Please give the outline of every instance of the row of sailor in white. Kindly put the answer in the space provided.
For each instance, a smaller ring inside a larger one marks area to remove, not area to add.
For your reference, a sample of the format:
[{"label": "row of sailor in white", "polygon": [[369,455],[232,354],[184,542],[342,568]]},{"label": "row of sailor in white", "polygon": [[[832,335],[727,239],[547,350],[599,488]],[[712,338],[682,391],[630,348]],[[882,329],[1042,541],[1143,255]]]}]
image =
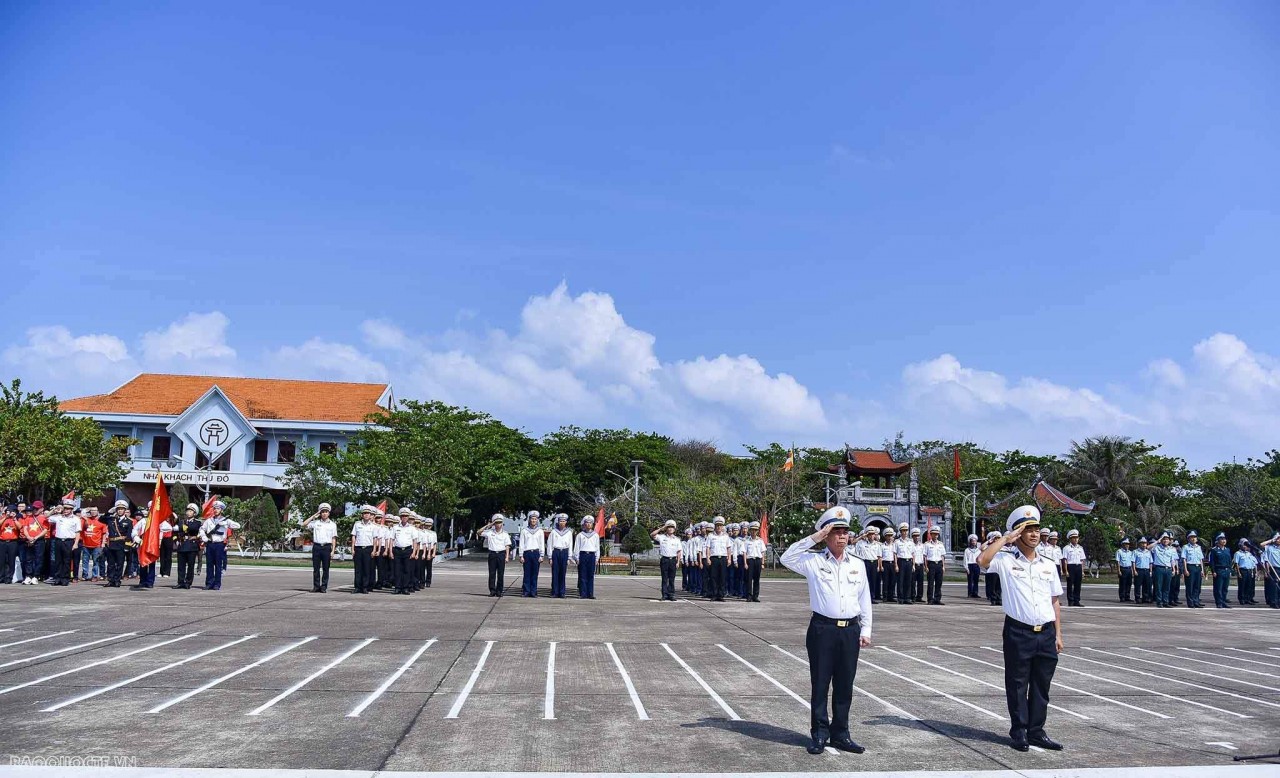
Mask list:
[{"label": "row of sailor in white", "polygon": [[[812,536],[806,536],[790,546],[780,559],[783,565],[807,579],[811,610],[829,619],[850,620],[861,617],[861,637],[870,639],[872,631],[871,593],[866,579],[865,566],[847,550],[837,559],[828,548],[819,553],[809,553],[817,544]],[[824,513],[814,525],[818,533],[827,528],[849,527],[849,511],[838,505]]]}]

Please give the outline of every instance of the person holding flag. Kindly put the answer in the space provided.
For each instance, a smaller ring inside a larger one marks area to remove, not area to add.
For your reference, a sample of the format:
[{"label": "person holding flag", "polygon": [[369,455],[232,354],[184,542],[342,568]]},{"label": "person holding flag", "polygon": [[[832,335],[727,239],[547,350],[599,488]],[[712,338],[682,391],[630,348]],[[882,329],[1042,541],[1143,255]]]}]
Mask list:
[{"label": "person holding flag", "polygon": [[242,525],[223,515],[226,505],[220,501],[214,501],[213,506],[213,515],[202,523],[199,535],[206,546],[206,575],[204,589],[209,590],[220,590],[224,563],[226,558],[226,539],[230,529],[239,529]]},{"label": "person holding flag", "polygon": [[134,590],[153,589],[156,575],[156,563],[161,554],[162,523],[167,524],[172,515],[168,494],[164,487],[163,476],[158,473],[149,513],[133,525],[132,538],[137,547],[139,570],[139,582],[130,588]]}]

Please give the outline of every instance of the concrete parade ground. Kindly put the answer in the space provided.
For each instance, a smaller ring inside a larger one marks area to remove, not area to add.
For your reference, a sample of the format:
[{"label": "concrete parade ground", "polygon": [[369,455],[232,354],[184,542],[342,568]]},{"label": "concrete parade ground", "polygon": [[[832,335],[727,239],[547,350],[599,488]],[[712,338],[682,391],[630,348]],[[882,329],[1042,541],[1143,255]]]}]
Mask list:
[{"label": "concrete parade ground", "polygon": [[710,773],[881,772],[909,774],[1084,776],[1277,775],[1275,762],[1232,767],[1231,755],[1275,753],[1280,746],[1280,614],[1267,608],[1212,609],[1194,610],[1121,605],[1112,585],[1085,586],[1083,608],[1064,608],[1066,647],[1055,676],[1048,732],[1066,751],[1018,753],[1009,748],[999,646],[1002,611],[948,583],[943,607],[880,605],[875,608],[873,647],[862,652],[852,713],[853,737],[867,747],[866,754],[806,754],[809,716],[804,637],[809,611],[803,581],[764,581],[761,603],[660,602],[656,577],[597,577],[595,601],[577,600],[571,567],[568,600],[549,598],[549,569],[544,566],[538,599],[519,598],[520,566],[507,566],[507,597],[489,598],[482,564],[451,560],[438,563],[433,587],[408,597],[350,592],[351,571],[335,570],[328,594],[311,594],[311,570],[231,566],[218,592],[172,590],[162,577],[153,591],[76,586],[0,586],[0,775],[210,775],[199,768],[238,768],[218,776],[317,775],[434,772]]}]

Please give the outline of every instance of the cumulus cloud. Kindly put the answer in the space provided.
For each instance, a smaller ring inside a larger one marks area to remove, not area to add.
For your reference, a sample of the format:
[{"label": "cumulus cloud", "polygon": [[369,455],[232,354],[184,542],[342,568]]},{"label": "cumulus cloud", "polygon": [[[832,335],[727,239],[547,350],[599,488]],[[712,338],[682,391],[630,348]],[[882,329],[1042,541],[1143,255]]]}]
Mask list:
[{"label": "cumulus cloud", "polygon": [[111,334],[96,334],[74,335],[65,325],[31,327],[27,330],[25,344],[8,346],[3,353],[3,359],[30,388],[50,387],[60,392],[82,393],[104,391],[117,385],[136,371],[136,365],[124,341]]},{"label": "cumulus cloud", "polygon": [[268,362],[275,370],[271,377],[283,377],[356,382],[386,382],[390,374],[383,364],[364,354],[354,346],[329,342],[319,338],[313,338],[298,346],[288,346],[278,349],[269,356]]},{"label": "cumulus cloud", "polygon": [[208,313],[191,313],[163,329],[145,333],[141,340],[141,352],[144,363],[158,365],[177,361],[196,362],[223,362],[236,358],[236,351],[227,344],[226,337],[229,320],[223,313],[215,311]]},{"label": "cumulus cloud", "polygon": [[771,377],[757,360],[746,355],[731,357],[723,354],[713,359],[699,357],[695,360],[676,363],[673,368],[684,390],[696,399],[715,405],[720,405],[739,411],[747,422],[757,429],[771,431],[808,432],[826,427],[826,420],[821,402],[793,377],[784,373]]}]

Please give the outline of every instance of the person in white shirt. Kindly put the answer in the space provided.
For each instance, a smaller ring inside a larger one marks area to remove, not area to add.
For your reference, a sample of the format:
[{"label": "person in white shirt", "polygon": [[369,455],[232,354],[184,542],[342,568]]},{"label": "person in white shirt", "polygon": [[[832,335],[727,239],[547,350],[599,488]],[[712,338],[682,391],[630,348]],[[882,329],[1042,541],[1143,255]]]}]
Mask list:
[{"label": "person in white shirt", "polygon": [[213,502],[213,514],[202,523],[200,531],[200,540],[205,543],[206,553],[206,571],[205,590],[220,590],[223,567],[226,560],[226,537],[229,529],[240,529],[241,525],[223,515],[226,505],[221,500]]},{"label": "person in white shirt", "polygon": [[56,585],[69,586],[72,574],[72,563],[80,544],[80,534],[83,529],[83,521],[74,512],[74,505],[65,502],[61,507],[61,512],[50,513],[48,520],[53,526],[54,573],[50,576]]},{"label": "person in white shirt", "polygon": [[725,519],[721,516],[716,516],[713,521],[714,530],[706,539],[706,544],[703,551],[710,577],[709,597],[712,601],[723,602],[725,597],[728,559],[730,544],[730,540],[725,530]]},{"label": "person in white shirt", "polygon": [[660,560],[661,586],[661,601],[675,601],[674,590],[675,571],[683,559],[682,543],[676,533],[677,526],[675,520],[667,520],[662,527],[652,531],[651,537],[657,542]]},{"label": "person in white shirt", "polygon": [[540,524],[540,514],[536,511],[530,511],[527,515],[527,526],[521,529],[519,536],[519,552],[522,558],[523,566],[522,597],[536,598],[541,561],[544,557],[544,531]]},{"label": "person in white shirt", "polygon": [[[156,575],[156,562],[154,558],[151,563],[144,565],[139,564],[138,571],[138,582],[129,588],[134,591],[154,589]],[[150,503],[148,512],[134,522],[131,532],[131,540],[136,550],[141,551],[148,527],[154,518],[150,511]],[[159,529],[162,533],[168,523],[167,518],[160,525]]]},{"label": "person in white shirt", "polygon": [[330,566],[338,529],[331,517],[331,505],[323,501],[316,512],[302,523],[302,529],[311,531],[312,539],[313,593],[327,593]]},{"label": "person in white shirt", "polygon": [[968,539],[968,544],[964,552],[964,562],[967,574],[967,592],[969,598],[979,599],[979,580],[981,576],[981,569],[977,562],[981,550],[979,546],[979,537],[975,534],[969,534]]},{"label": "person in white shirt", "polygon": [[571,555],[571,559],[575,561],[577,569],[577,586],[580,599],[594,599],[594,579],[600,551],[600,537],[594,530],[594,518],[584,515],[581,522],[581,530],[575,538]]},{"label": "person in white shirt", "polygon": [[926,568],[924,556],[924,545],[921,538],[921,530],[917,528],[912,528],[911,533],[913,548],[913,563],[912,578],[914,587],[912,599],[913,603],[919,603],[925,601],[925,590]]},{"label": "person in white shirt", "polygon": [[545,556],[551,560],[551,596],[555,598],[566,598],[566,580],[569,558],[573,545],[573,532],[568,527],[568,514],[558,513],[555,517],[555,528],[548,532],[546,538],[546,552]]},{"label": "person in white shirt", "polygon": [[881,560],[880,577],[883,584],[883,601],[887,603],[893,603],[897,601],[897,585],[898,579],[896,562],[897,558],[893,546],[896,533],[892,527],[885,527],[881,533]]},{"label": "person in white shirt", "polygon": [[434,519],[430,517],[421,518],[421,526],[420,530],[421,540],[419,554],[419,569],[417,585],[418,589],[431,588],[433,577],[433,564],[439,550],[439,542],[438,535],[434,528]]},{"label": "person in white shirt", "polygon": [[394,595],[411,595],[413,561],[418,549],[418,532],[411,522],[413,511],[405,506],[398,511],[398,524],[390,528],[390,542],[394,571]]},{"label": "person in white shirt", "polygon": [[761,523],[757,521],[752,521],[749,526],[750,537],[744,541],[743,546],[747,568],[746,577],[746,599],[751,602],[759,602],[760,584],[763,562],[766,551],[766,543],[760,536]]},{"label": "person in white shirt", "polygon": [[505,564],[511,557],[512,538],[506,531],[503,525],[505,518],[501,513],[493,514],[490,526],[481,533],[482,542],[488,553],[488,569],[489,597],[503,597],[505,588]]},{"label": "person in white shirt", "polygon": [[[872,624],[872,603],[864,565],[848,551],[850,515],[846,508],[838,506],[825,511],[815,524],[816,532],[792,544],[781,557],[782,564],[807,579],[811,614],[806,637],[806,647],[810,669],[811,743],[806,747],[810,754],[821,755],[828,744],[848,752],[863,754],[864,748],[851,739],[849,716],[860,648],[871,646]],[[824,540],[827,547],[820,553],[809,553],[814,546]],[[831,711],[828,715],[828,692],[831,696]]]},{"label": "person in white shirt", "polygon": [[907,523],[901,523],[899,527],[898,538],[892,544],[893,553],[898,574],[897,603],[902,604],[911,604],[914,596],[914,568],[915,546],[909,536]]},{"label": "person in white shirt", "polygon": [[[1006,695],[1011,724],[1011,746],[1025,753],[1031,745],[1050,750],[1061,750],[1062,746],[1049,738],[1044,729],[1052,679],[1060,653],[1064,650],[1060,605],[1062,587],[1056,562],[1037,553],[1039,509],[1031,504],[1014,509],[1007,520],[1007,533],[990,544],[978,561],[1000,577],[1005,615],[1003,638]],[[1008,544],[1016,544],[1012,553],[1000,553]]]},{"label": "person in white shirt", "polygon": [[[980,570],[984,577],[985,591],[990,606],[997,606],[1002,604],[1000,580],[998,574],[991,570],[985,565],[981,563],[981,553],[979,559]],[[1000,536],[999,532],[993,530],[987,533],[987,538],[980,548],[984,553]]]},{"label": "person in white shirt", "polygon": [[681,588],[683,592],[691,592],[691,567],[688,562],[691,557],[692,527],[686,527],[683,534],[682,546],[681,573]]},{"label": "person in white shirt", "polygon": [[388,522],[389,517],[386,513],[379,512],[376,517],[377,531],[377,541],[374,548],[375,570],[374,589],[385,589],[394,587],[394,553],[392,549],[392,543],[394,532],[394,526]]},{"label": "person in white shirt", "polygon": [[927,571],[928,582],[926,603],[933,605],[943,605],[942,598],[942,582],[945,574],[946,560],[946,551],[945,546],[940,539],[940,528],[932,527],[929,531],[929,538],[923,545],[923,556]]},{"label": "person in white shirt", "polygon": [[354,567],[354,589],[357,594],[367,594],[373,589],[375,581],[375,563],[373,554],[379,540],[379,527],[373,520],[378,511],[373,505],[363,505],[360,510],[361,519],[353,525],[351,537],[351,550]]},{"label": "person in white shirt", "polygon": [[1061,549],[1062,565],[1062,572],[1066,580],[1066,593],[1068,606],[1077,606],[1082,607],[1081,596],[1082,589],[1083,569],[1087,556],[1083,547],[1079,542],[1080,533],[1076,528],[1067,532],[1068,544]]}]

